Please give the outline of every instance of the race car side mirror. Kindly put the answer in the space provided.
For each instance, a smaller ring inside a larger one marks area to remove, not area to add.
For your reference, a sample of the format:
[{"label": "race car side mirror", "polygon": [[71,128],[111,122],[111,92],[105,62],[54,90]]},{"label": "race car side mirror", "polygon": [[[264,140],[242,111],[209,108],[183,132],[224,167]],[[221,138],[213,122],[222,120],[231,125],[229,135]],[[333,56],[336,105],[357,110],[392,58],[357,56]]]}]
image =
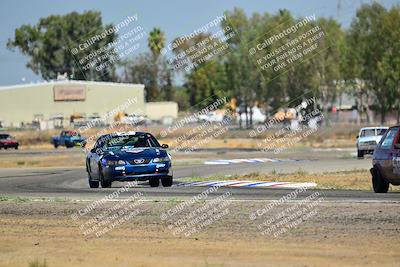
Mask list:
[{"label": "race car side mirror", "polygon": [[161,147],[163,148],[167,148],[170,147],[166,144],[162,144]]},{"label": "race car side mirror", "polygon": [[359,135],[357,135],[356,137],[358,140],[359,136]]}]

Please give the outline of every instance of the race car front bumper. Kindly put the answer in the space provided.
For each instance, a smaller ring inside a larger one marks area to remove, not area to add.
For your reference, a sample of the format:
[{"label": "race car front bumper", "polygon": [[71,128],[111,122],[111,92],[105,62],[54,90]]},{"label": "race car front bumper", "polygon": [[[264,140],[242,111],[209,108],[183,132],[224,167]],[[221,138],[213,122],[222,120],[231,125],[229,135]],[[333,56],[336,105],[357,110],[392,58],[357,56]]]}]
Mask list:
[{"label": "race car front bumper", "polygon": [[15,148],[19,146],[19,144],[17,143],[1,143],[0,146],[0,148]]},{"label": "race car front bumper", "polygon": [[371,151],[375,150],[375,149],[377,145],[376,143],[372,144],[373,143],[360,143],[358,146],[358,150],[363,151]]},{"label": "race car front bumper", "polygon": [[158,179],[163,178],[172,177],[173,175],[172,169],[170,163],[151,163],[144,165],[140,165],[132,166],[134,165],[116,166],[106,166],[103,170],[103,175],[106,180],[117,181],[144,181],[152,179]]}]

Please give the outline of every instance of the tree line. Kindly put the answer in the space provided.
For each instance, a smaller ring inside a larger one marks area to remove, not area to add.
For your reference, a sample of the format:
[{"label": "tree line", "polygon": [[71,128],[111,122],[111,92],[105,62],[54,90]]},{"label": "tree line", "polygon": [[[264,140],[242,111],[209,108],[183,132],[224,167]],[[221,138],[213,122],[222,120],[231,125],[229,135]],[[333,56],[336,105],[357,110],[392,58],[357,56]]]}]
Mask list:
[{"label": "tree line", "polygon": [[[147,51],[134,56],[115,61],[111,67],[98,72],[79,68],[70,48],[78,45],[81,38],[89,33],[94,34],[103,32],[114,25],[103,25],[100,12],[88,11],[81,14],[74,12],[64,15],[54,15],[40,19],[36,25],[24,25],[16,29],[14,37],[7,42],[8,49],[17,49],[30,58],[27,67],[47,80],[55,79],[58,73],[68,73],[70,78],[145,84],[146,101],[177,101],[181,109],[199,108],[209,104],[219,97],[229,97],[235,99],[237,104],[247,113],[250,109],[249,119],[245,123],[251,128],[251,107],[257,105],[263,107],[269,114],[289,103],[294,106],[302,102],[305,91],[319,100],[323,112],[327,112],[331,105],[344,91],[355,97],[357,110],[366,118],[367,122],[372,122],[372,110],[380,114],[380,122],[384,123],[389,113],[396,113],[398,123],[400,118],[400,6],[396,5],[388,9],[377,3],[361,5],[348,28],[343,28],[335,19],[319,17],[300,29],[298,35],[318,25],[323,29],[326,37],[320,40],[316,52],[309,58],[296,64],[291,64],[277,74],[273,70],[261,71],[249,54],[249,50],[255,41],[266,34],[278,34],[281,25],[293,25],[305,19],[293,16],[288,10],[281,10],[275,14],[265,13],[254,13],[249,17],[239,7],[225,13],[227,19],[221,22],[220,28],[230,27],[235,30],[236,36],[225,41],[228,46],[227,52],[200,63],[189,71],[175,70],[162,52],[166,45],[165,33],[159,28],[154,28],[147,36]],[[207,33],[200,33],[191,39],[181,43],[171,51],[176,55],[211,36]],[[89,52],[94,51],[118,39],[118,34],[114,33],[89,47]],[[272,44],[268,49],[272,51],[290,40],[290,36]],[[174,84],[177,76],[184,82],[179,86]]]}]

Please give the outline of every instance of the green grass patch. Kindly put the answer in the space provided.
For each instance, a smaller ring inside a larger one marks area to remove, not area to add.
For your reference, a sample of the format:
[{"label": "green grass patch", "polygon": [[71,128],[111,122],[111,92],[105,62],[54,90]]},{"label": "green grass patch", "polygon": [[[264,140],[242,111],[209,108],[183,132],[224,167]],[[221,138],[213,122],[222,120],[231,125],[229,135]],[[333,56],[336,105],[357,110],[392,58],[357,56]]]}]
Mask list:
[{"label": "green grass patch", "polygon": [[48,267],[46,260],[45,258],[43,261],[44,262],[41,262],[37,259],[35,260],[31,262],[30,261],[28,266],[31,267]]},{"label": "green grass patch", "polygon": [[5,201],[13,201],[19,203],[28,202],[32,200],[29,198],[23,197],[7,196],[0,196],[0,202]]}]

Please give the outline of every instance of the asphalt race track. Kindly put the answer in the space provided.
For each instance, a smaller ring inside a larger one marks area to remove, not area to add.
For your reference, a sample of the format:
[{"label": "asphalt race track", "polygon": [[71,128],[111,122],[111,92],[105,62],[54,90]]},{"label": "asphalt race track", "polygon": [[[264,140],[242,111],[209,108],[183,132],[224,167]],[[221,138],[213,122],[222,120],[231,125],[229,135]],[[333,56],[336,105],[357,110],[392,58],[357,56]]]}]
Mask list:
[{"label": "asphalt race track", "polygon": [[[73,168],[54,168],[0,169],[0,195],[42,198],[62,198],[88,200],[97,199],[113,192],[116,188],[121,187],[123,183],[113,183],[113,188],[105,189],[89,189],[84,168]],[[175,183],[179,182],[179,178],[185,177],[208,176],[217,174],[228,175],[255,172],[269,172],[274,170],[278,172],[294,172],[300,169],[305,171],[316,172],[361,169],[368,169],[371,163],[371,159],[359,160],[354,159],[337,159],[305,160],[295,162],[263,163],[245,163],[225,165],[208,165],[200,164],[174,167],[174,173]],[[319,190],[326,200],[352,202],[396,202],[400,201],[400,192],[390,192],[386,194],[376,194],[372,192],[343,190]],[[133,192],[140,191],[149,199],[190,198],[202,192],[206,188],[198,187],[174,186],[170,188],[151,188],[144,182],[126,192],[121,193],[120,198],[129,197]],[[221,188],[216,192],[209,195],[215,197],[229,191],[235,200],[266,200],[277,199],[293,191],[288,189],[240,188]],[[313,190],[308,190],[303,196],[308,196]]]}]

